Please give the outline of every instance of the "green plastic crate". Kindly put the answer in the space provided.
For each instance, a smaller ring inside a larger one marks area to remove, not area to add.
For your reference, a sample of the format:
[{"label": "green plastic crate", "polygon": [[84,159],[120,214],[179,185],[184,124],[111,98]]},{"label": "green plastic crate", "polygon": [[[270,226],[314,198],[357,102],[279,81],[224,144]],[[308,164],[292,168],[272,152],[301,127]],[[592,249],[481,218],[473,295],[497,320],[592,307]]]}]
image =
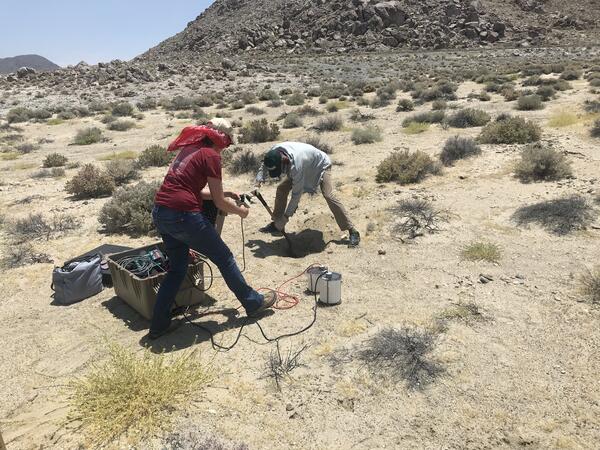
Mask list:
[{"label": "green plastic crate", "polygon": [[[158,290],[162,281],[165,277],[165,273],[158,274],[144,279],[137,277],[117,263],[121,259],[147,253],[153,249],[157,248],[165,254],[164,245],[162,242],[115,254],[109,255],[107,259],[114,286],[115,294],[145,318],[151,320]],[[204,287],[204,261],[200,259],[194,263],[190,263],[188,270],[188,275],[184,280],[175,300],[175,306],[188,306],[200,304],[205,300]]]}]

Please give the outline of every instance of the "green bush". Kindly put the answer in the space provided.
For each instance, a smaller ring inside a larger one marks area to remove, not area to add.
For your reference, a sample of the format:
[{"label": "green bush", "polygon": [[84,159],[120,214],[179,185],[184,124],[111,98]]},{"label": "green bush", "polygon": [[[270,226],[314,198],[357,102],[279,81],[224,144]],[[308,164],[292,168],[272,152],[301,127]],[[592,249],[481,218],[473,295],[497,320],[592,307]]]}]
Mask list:
[{"label": "green bush", "polygon": [[109,130],[114,131],[118,131],[122,132],[127,131],[135,127],[135,122],[134,122],[130,120],[117,120],[110,122],[107,127]]},{"label": "green bush", "polygon": [[106,163],[105,169],[107,174],[112,178],[116,186],[120,186],[140,178],[139,167],[133,160],[113,160]]},{"label": "green bush", "polygon": [[228,168],[231,173],[235,175],[250,173],[255,173],[259,170],[261,163],[260,159],[250,150],[245,151],[236,153],[233,156],[230,163],[228,164]]},{"label": "green bush", "polygon": [[481,153],[481,149],[473,139],[455,136],[447,140],[440,155],[440,161],[446,166],[452,166],[456,160],[467,158]]},{"label": "green bush", "polygon": [[161,183],[150,183],[142,181],[135,185],[120,188],[116,190],[111,200],[104,205],[100,212],[99,221],[108,233],[118,233],[123,232],[134,235],[146,234],[154,229],[151,213],[154,205],[155,195]]},{"label": "green bush", "polygon": [[402,125],[405,128],[409,127],[411,123],[426,123],[430,124],[435,123],[440,123],[444,120],[445,116],[445,111],[430,111],[412,115],[403,120]]},{"label": "green bush", "polygon": [[111,112],[113,116],[120,117],[132,116],[133,115],[135,110],[133,105],[127,102],[121,102],[113,105],[111,109]]},{"label": "green bush", "polygon": [[284,118],[283,128],[287,129],[300,127],[303,126],[303,122],[301,118],[297,114],[293,113],[291,113],[286,115],[285,120]]},{"label": "green bush", "polygon": [[343,124],[343,119],[338,115],[330,115],[320,119],[315,123],[314,127],[318,132],[333,131],[338,131],[342,128]]},{"label": "green bush", "polygon": [[311,135],[304,140],[305,143],[310,145],[322,151],[327,154],[332,154],[333,152],[333,147],[329,144],[321,140],[321,138],[317,135]]},{"label": "green bush", "polygon": [[240,132],[240,143],[262,143],[276,140],[280,133],[279,127],[275,124],[269,124],[266,119],[261,119],[259,120],[251,121],[242,128]]},{"label": "green bush", "polygon": [[62,167],[68,162],[68,158],[62,154],[56,153],[52,153],[47,155],[43,162],[43,167],[46,168]]},{"label": "green bush", "polygon": [[401,99],[398,104],[397,108],[396,109],[397,112],[404,112],[413,111],[414,109],[414,103],[412,100],[408,99]]},{"label": "green bush", "polygon": [[367,144],[378,142],[382,140],[381,130],[377,127],[373,126],[369,126],[365,128],[358,128],[353,130],[351,138],[352,142],[356,145]]},{"label": "green bush", "polygon": [[78,131],[73,141],[73,145],[90,145],[95,143],[104,142],[106,139],[103,134],[102,130],[96,127],[89,128]]},{"label": "green bush", "polygon": [[482,110],[471,108],[467,108],[458,111],[448,118],[447,123],[451,126],[457,128],[480,127],[488,123],[491,119],[489,114]]},{"label": "green bush", "polygon": [[80,199],[105,197],[111,195],[115,188],[115,184],[112,178],[105,172],[90,164],[85,164],[72,179],[67,182],[65,188],[68,193]]},{"label": "green bush", "polygon": [[175,152],[167,152],[166,148],[162,147],[159,145],[152,145],[144,150],[139,156],[137,160],[138,166],[142,168],[155,167],[161,167],[165,166],[170,165],[175,155]]},{"label": "green bush", "polygon": [[411,153],[407,150],[394,152],[380,163],[377,169],[376,181],[379,183],[392,182],[396,182],[400,184],[407,184],[419,182],[429,174],[434,173],[438,170],[434,161],[431,157],[422,151],[418,151]]},{"label": "green bush", "polygon": [[286,104],[289,106],[296,106],[303,105],[305,101],[305,96],[303,93],[299,92],[295,92],[288,96],[286,100]]},{"label": "green bush", "polygon": [[166,110],[171,111],[177,111],[190,110],[194,108],[194,103],[192,97],[176,96],[171,99],[162,99],[161,104]]},{"label": "green bush", "polygon": [[52,117],[52,112],[46,109],[42,108],[42,109],[31,110],[30,113],[30,117],[31,119],[40,120],[44,120],[48,119]]},{"label": "green bush", "polygon": [[518,99],[517,104],[517,109],[522,111],[526,111],[539,110],[545,108],[542,102],[542,98],[536,94],[532,95],[523,95]]},{"label": "green bush", "polygon": [[326,105],[325,109],[330,113],[334,113],[339,111],[339,106],[337,102],[335,100],[334,102],[330,102]]},{"label": "green bush", "polygon": [[541,129],[537,124],[528,121],[520,117],[507,117],[503,116],[498,118],[495,122],[490,123],[483,128],[478,139],[480,143],[487,144],[525,144],[539,141],[541,137]]},{"label": "green bush", "polygon": [[540,181],[553,181],[558,180],[572,176],[572,172],[570,163],[563,154],[549,147],[543,146],[539,144],[535,144],[529,146],[522,151],[520,160],[515,167],[515,176],[523,182]]}]

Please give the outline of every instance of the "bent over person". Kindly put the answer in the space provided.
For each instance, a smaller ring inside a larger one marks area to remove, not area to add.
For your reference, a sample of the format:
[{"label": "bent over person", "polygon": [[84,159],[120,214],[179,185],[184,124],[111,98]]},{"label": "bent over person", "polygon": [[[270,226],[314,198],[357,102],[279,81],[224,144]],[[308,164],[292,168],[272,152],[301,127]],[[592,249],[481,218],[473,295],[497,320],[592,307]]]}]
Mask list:
[{"label": "bent over person", "polygon": [[[260,230],[264,232],[284,231],[287,223],[297,210],[301,197],[305,193],[314,194],[319,186],[324,197],[341,231],[349,231],[350,246],[355,247],[360,243],[360,235],[349,217],[345,208],[335,195],[331,172],[332,165],[329,156],[324,152],[309,144],[297,142],[284,142],[276,145],[268,151],[264,158],[263,163],[255,180],[260,186],[266,179],[265,170],[270,177],[276,178],[285,175],[283,181],[278,185],[273,213],[272,222]],[[291,190],[291,197],[288,204],[288,197]]]},{"label": "bent over person", "polygon": [[190,248],[200,253],[217,266],[227,285],[244,307],[248,315],[255,315],[272,306],[275,301],[275,294],[270,294],[265,298],[246,283],[231,252],[207,217],[203,213],[203,202],[211,199],[220,210],[246,218],[249,212],[247,208],[236,204],[237,194],[223,191],[221,169],[221,151],[232,144],[232,127],[225,119],[213,119],[208,126],[187,127],[169,147],[169,151],[180,150],[172,163],[161,187],[156,195],[154,208],[152,214],[154,223],[163,240],[169,261],[169,270],[159,289],[148,339],[155,339],[173,330],[180,322],[171,322],[171,310],[176,296],[187,273]]}]

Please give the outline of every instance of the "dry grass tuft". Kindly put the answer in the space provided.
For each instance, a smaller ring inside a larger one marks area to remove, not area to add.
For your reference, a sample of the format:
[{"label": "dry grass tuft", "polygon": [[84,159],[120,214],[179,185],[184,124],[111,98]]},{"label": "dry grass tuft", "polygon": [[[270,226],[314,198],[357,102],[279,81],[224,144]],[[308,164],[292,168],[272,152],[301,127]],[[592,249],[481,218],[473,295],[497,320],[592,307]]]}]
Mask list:
[{"label": "dry grass tuft", "polygon": [[501,251],[499,246],[495,244],[487,242],[474,242],[464,247],[461,253],[462,258],[469,261],[485,261],[493,263],[498,263],[501,258]]},{"label": "dry grass tuft", "polygon": [[557,128],[566,127],[574,125],[578,123],[580,119],[577,115],[569,112],[559,112],[552,115],[547,123],[549,127]]},{"label": "dry grass tuft", "polygon": [[280,344],[278,340],[276,343],[276,348],[269,354],[265,366],[266,377],[272,378],[275,382],[278,389],[281,389],[281,383],[285,378],[289,376],[291,372],[302,365],[301,359],[300,358],[302,354],[309,346],[305,345],[297,349],[290,347],[284,355],[281,354]]},{"label": "dry grass tuft", "polygon": [[103,443],[127,435],[134,442],[151,433],[170,427],[174,411],[186,407],[211,378],[211,374],[207,367],[197,360],[194,352],[170,358],[165,355],[154,355],[149,351],[144,351],[142,357],[116,344],[110,344],[109,349],[109,358],[106,363],[96,366],[84,377],[72,381],[69,385],[72,394],[70,399],[71,419],[81,422],[84,429],[95,443]]},{"label": "dry grass tuft", "polygon": [[591,303],[596,305],[600,305],[600,266],[596,266],[593,270],[589,270],[580,277],[581,292]]}]

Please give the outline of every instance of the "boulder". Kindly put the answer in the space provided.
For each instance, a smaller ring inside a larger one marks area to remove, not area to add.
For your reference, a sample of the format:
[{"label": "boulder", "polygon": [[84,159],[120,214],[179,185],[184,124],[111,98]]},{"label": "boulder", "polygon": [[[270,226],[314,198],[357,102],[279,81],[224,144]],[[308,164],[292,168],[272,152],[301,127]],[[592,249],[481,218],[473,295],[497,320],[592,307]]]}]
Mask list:
[{"label": "boulder", "polygon": [[405,23],[407,16],[403,10],[399,1],[387,1],[375,4],[374,9],[375,13],[382,19],[385,27],[392,25],[401,25]]}]

